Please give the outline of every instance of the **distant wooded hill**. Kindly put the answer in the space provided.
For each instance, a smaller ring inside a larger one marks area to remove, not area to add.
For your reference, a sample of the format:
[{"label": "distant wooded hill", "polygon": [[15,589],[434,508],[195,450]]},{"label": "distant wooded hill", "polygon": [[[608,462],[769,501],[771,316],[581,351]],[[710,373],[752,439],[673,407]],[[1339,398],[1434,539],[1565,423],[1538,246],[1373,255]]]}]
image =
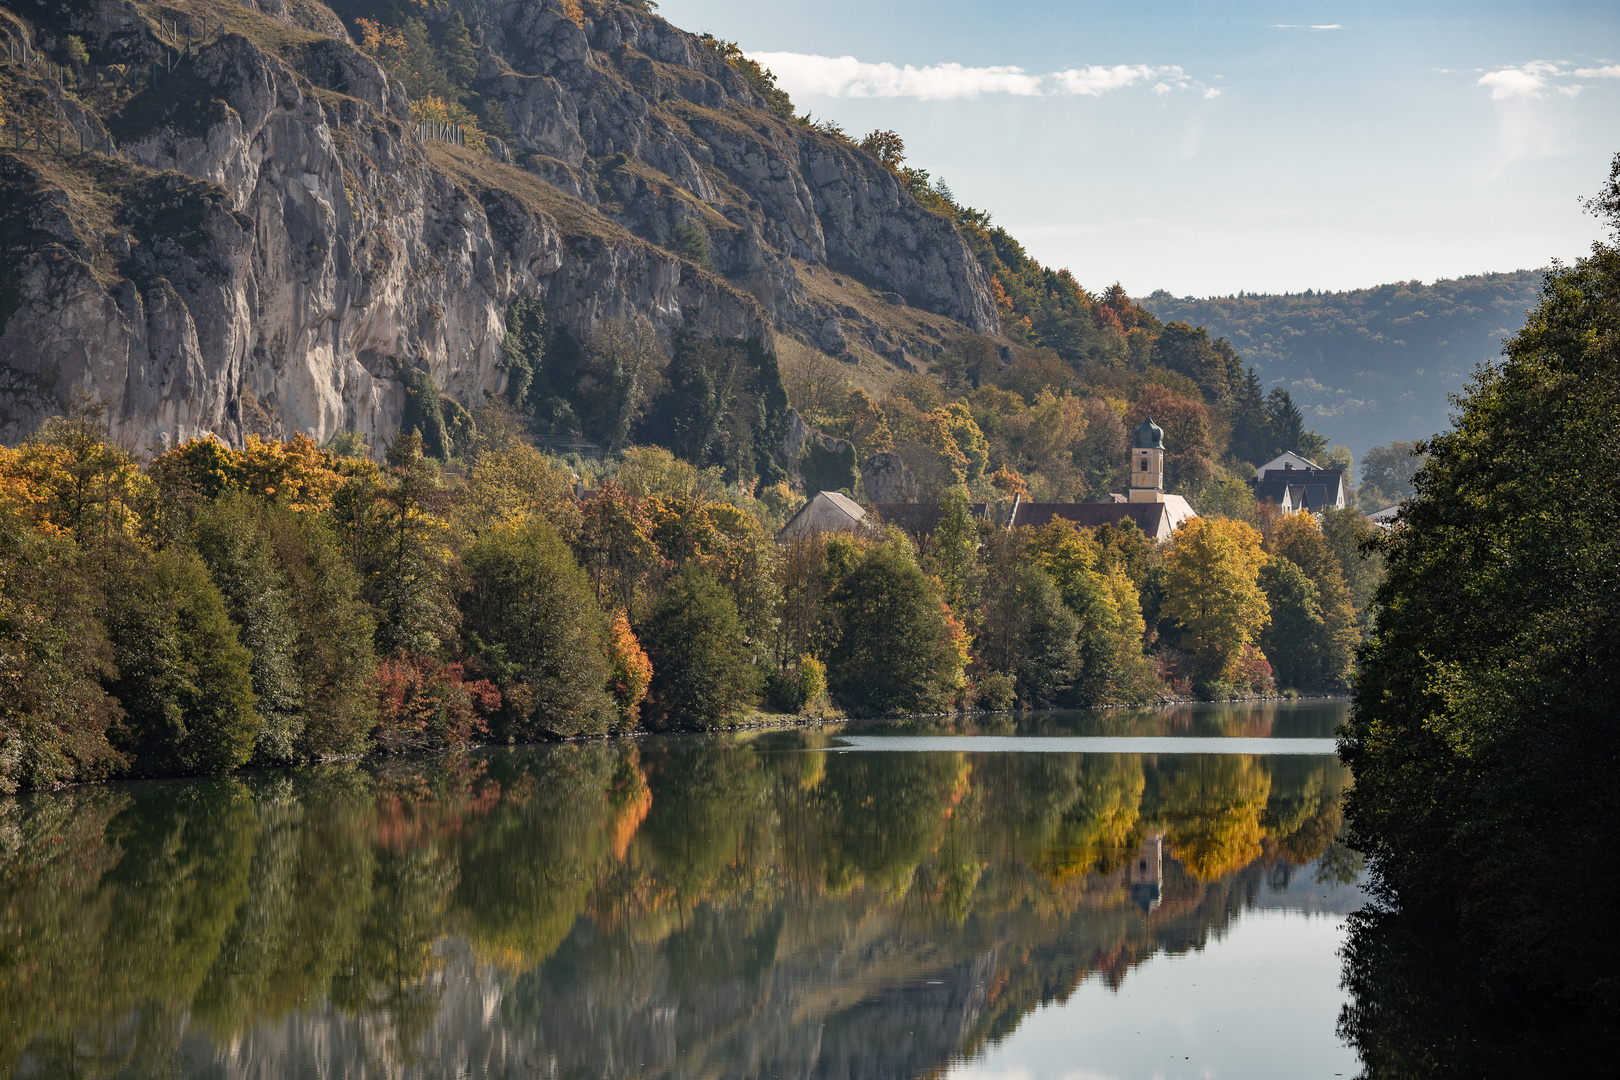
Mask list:
[{"label": "distant wooded hill", "polygon": [[1161,289],[1141,302],[1163,322],[1182,321],[1207,328],[1211,337],[1226,337],[1247,362],[1256,367],[1266,388],[1284,386],[1302,410],[1308,426],[1351,448],[1358,460],[1372,445],[1424,437],[1449,427],[1447,395],[1460,390],[1477,364],[1497,359],[1503,339],[1521,329],[1545,272],[1519,270],[1424,283],[1400,282],[1356,291],[1179,299]]}]

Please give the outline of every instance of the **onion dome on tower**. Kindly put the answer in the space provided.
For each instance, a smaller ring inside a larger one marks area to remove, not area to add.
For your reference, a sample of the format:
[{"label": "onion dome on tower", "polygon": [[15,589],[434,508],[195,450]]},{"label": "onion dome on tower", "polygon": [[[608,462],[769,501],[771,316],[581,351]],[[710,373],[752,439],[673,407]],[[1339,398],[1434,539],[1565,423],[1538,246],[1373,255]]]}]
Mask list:
[{"label": "onion dome on tower", "polygon": [[1163,430],[1148,417],[1132,431],[1131,472],[1128,499],[1130,503],[1153,502],[1164,502],[1164,461]]}]

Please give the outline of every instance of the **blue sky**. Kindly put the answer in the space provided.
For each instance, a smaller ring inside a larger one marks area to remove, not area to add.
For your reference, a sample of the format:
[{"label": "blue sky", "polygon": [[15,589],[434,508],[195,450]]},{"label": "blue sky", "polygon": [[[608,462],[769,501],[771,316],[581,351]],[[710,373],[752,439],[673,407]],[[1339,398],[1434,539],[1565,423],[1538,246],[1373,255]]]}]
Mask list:
[{"label": "blue sky", "polygon": [[662,0],[659,13],[683,28],[733,39],[775,71],[801,111],[836,120],[853,134],[890,127],[906,139],[908,162],[944,177],[960,200],[989,211],[1042,262],[1071,268],[1090,289],[1121,281],[1134,296],[1162,287],[1180,295],[1352,288],[1392,281],[1536,267],[1583,254],[1602,229],[1577,201],[1595,192],[1620,144],[1620,2],[1597,3],[977,2],[950,0]]}]

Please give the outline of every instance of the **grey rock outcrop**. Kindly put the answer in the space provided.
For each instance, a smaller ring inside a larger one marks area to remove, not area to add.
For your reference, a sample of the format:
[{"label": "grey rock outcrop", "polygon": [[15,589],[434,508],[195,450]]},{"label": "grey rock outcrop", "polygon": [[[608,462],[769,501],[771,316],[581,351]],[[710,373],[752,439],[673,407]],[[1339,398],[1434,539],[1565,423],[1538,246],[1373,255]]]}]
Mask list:
[{"label": "grey rock outcrop", "polygon": [[796,410],[790,409],[788,413],[788,429],[782,443],[778,457],[787,473],[791,486],[810,495],[823,490],[853,490],[856,482],[856,458],[854,445],[808,426]]},{"label": "grey rock outcrop", "polygon": [[[238,445],[251,433],[279,436],[361,430],[378,446],[391,441],[405,403],[401,368],[425,370],[443,393],[469,406],[505,386],[500,351],[506,307],[521,297],[544,296],[553,322],[582,337],[603,317],[647,316],[660,331],[769,341],[778,327],[797,326],[835,354],[847,351],[839,321],[798,287],[793,261],[830,265],[980,332],[996,329],[986,277],[948,222],[919,208],[889,171],[850,145],[770,115],[747,82],[694,37],[637,8],[607,2],[580,28],[564,16],[559,0],[468,0],[457,5],[479,42],[480,89],[503,105],[515,136],[494,156],[418,140],[403,87],[351,43],[339,19],[316,0],[260,0],[242,19],[290,24],[310,38],[290,47],[269,31],[219,35],[183,62],[179,75],[139,88],[131,105],[103,119],[43,68],[16,73],[35,124],[95,143],[111,136],[118,145],[78,191],[59,187],[50,152],[0,152],[6,236],[0,293],[0,440],[16,442],[78,390],[108,401],[114,436],[133,447],[211,433]],[[159,56],[150,13],[136,0],[90,0],[32,31],[38,41],[80,32],[102,60]],[[708,268],[659,247],[677,225],[697,223],[709,239]]]},{"label": "grey rock outcrop", "polygon": [[874,454],[861,465],[861,473],[864,496],[867,501],[873,503],[914,503],[920,498],[920,486],[897,453],[890,452]]}]

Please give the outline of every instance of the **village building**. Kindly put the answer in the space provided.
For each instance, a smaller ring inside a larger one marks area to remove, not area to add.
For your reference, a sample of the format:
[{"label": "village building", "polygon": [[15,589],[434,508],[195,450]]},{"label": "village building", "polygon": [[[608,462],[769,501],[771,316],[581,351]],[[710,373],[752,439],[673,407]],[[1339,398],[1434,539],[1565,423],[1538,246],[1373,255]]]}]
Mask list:
[{"label": "village building", "polygon": [[1398,502],[1392,505],[1365,515],[1366,520],[1370,523],[1381,528],[1388,528],[1393,527],[1399,517],[1402,507],[1402,502]]},{"label": "village building", "polygon": [[1131,521],[1145,534],[1156,541],[1168,539],[1175,529],[1198,515],[1183,496],[1164,492],[1164,466],[1166,450],[1163,441],[1163,430],[1148,417],[1132,431],[1129,485],[1126,494],[1114,494],[1108,503],[1035,503],[1016,498],[1007,527],[1043,526],[1055,518],[1062,518],[1082,527],[1094,527]]},{"label": "village building", "polygon": [[821,491],[806,502],[783,527],[776,536],[778,542],[785,543],[822,533],[853,533],[861,531],[867,512],[852,499],[837,492]]},{"label": "village building", "polygon": [[1329,508],[1342,509],[1347,503],[1348,492],[1343,469],[1325,469],[1295,452],[1286,452],[1256,469],[1255,477],[1250,482],[1257,502],[1271,502],[1287,513],[1305,511],[1317,513]]}]

